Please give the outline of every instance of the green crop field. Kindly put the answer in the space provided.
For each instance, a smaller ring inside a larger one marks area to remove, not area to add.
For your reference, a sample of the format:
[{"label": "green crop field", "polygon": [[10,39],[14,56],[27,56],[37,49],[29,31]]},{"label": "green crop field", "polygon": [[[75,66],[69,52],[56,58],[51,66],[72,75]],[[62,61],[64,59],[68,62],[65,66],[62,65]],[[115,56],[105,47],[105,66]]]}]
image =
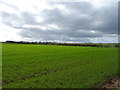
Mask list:
[{"label": "green crop field", "polygon": [[42,45],[22,44],[3,44],[2,47],[3,48],[2,53],[2,63],[3,73],[2,71],[3,76],[2,78],[3,88],[87,88],[98,87],[104,83],[104,82],[113,77],[117,75],[118,71],[118,49],[116,48],[95,47],[83,47],[67,46],[47,45]]}]

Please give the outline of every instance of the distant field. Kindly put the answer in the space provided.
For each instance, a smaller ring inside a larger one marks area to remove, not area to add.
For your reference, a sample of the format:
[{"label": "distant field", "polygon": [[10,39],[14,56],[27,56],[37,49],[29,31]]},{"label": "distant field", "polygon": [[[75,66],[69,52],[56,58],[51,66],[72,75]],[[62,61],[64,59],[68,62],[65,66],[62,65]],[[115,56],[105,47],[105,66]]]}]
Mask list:
[{"label": "distant field", "polygon": [[116,76],[118,72],[118,49],[116,48],[95,47],[84,47],[66,46],[46,45],[36,45],[14,44],[3,44],[3,59],[2,63],[3,69],[3,87],[6,88],[85,88],[98,87],[106,81],[112,77]]}]

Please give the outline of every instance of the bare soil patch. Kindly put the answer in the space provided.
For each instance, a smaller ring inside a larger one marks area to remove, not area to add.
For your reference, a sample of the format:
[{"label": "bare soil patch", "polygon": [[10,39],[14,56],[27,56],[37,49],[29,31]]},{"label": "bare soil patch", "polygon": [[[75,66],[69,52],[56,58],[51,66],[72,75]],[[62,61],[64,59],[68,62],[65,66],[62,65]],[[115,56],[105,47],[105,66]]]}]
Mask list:
[{"label": "bare soil patch", "polygon": [[118,77],[115,77],[111,79],[107,82],[100,87],[102,88],[120,88],[119,84],[120,82],[120,76],[116,76]]}]

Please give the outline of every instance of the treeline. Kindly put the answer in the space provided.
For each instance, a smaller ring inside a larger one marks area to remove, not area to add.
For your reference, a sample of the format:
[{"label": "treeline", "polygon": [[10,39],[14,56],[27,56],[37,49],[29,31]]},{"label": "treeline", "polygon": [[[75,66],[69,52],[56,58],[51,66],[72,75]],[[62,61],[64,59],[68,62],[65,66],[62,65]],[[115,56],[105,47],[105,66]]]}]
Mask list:
[{"label": "treeline", "polygon": [[34,44],[47,45],[56,45],[69,46],[79,46],[92,47],[119,47],[120,45],[117,43],[108,43],[110,44],[106,43],[108,44],[102,43],[96,43],[98,44],[92,43],[64,43],[50,42],[33,42],[19,41],[7,41],[4,43],[10,43],[23,44]]}]

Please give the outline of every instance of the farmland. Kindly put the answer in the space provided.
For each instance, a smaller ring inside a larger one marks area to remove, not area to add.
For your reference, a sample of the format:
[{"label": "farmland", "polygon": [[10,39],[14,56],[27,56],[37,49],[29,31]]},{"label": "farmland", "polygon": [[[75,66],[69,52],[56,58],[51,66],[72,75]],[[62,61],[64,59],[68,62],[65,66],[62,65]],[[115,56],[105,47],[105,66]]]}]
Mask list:
[{"label": "farmland", "polygon": [[118,73],[118,48],[112,47],[114,48],[102,47],[89,47],[67,46],[47,45],[42,45],[22,44],[8,44],[4,43],[2,46],[3,50],[2,51],[2,66],[3,70],[2,74],[3,74],[2,80],[3,88],[87,88],[98,87],[111,78],[117,75]]}]

